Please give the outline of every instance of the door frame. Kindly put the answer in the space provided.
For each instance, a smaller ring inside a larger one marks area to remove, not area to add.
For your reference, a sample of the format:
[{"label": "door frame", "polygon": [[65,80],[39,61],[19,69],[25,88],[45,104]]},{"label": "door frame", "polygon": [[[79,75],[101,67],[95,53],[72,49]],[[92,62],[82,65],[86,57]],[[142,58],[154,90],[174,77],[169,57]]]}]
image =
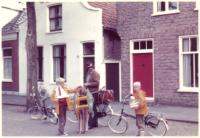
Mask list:
[{"label": "door frame", "polygon": [[[96,41],[94,40],[87,40],[83,41],[80,41],[80,50],[78,56],[77,54],[77,58],[81,59],[79,60],[80,62],[80,71],[79,69],[80,73],[79,78],[80,76],[79,80],[80,78],[80,84],[82,84],[83,86],[84,82],[84,78],[83,80],[84,74],[84,70],[83,72],[84,68],[84,58],[87,57],[94,57],[95,65],[96,68]],[[83,54],[83,44],[86,43],[94,43],[94,55],[87,55],[87,56]]]},{"label": "door frame", "polygon": [[[147,100],[150,101],[154,101],[155,99],[154,84],[155,84],[154,81],[154,42],[153,38],[148,38],[144,39],[138,39],[130,40],[130,89],[132,93],[133,89],[133,83],[132,83],[134,78],[133,77],[133,55],[136,54],[152,53],[152,65],[153,77],[152,75],[153,81],[152,79],[153,87],[153,97],[147,97]],[[133,45],[134,42],[137,41],[143,41],[141,40],[148,41],[146,40],[151,40],[152,42],[152,49],[134,50]]]},{"label": "door frame", "polygon": [[105,79],[105,83],[106,81],[106,75],[107,77],[106,70],[106,64],[113,63],[118,63],[119,67],[119,100],[121,103],[122,99],[122,93],[120,92],[122,92],[121,88],[122,90],[121,85],[121,61],[113,60],[106,60],[104,61],[105,67],[105,76],[106,74]]}]

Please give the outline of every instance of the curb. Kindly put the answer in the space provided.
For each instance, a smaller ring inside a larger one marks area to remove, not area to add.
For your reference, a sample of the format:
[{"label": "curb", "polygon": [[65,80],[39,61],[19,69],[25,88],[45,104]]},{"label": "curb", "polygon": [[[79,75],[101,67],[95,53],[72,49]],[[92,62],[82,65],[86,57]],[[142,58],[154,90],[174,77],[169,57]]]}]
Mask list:
[{"label": "curb", "polygon": [[187,120],[183,120],[177,119],[168,118],[165,120],[170,121],[178,122],[189,123],[198,124],[198,121]]},{"label": "curb", "polygon": [[27,106],[25,104],[21,104],[9,103],[2,103],[2,105],[6,105],[15,106]]}]

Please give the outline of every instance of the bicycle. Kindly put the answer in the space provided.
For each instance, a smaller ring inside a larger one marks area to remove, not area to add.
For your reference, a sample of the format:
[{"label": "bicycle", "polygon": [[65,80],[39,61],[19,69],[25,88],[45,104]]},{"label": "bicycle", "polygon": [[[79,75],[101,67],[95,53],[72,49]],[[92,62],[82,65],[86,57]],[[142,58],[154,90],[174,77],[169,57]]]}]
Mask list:
[{"label": "bicycle", "polygon": [[[110,118],[114,113],[114,112],[111,105],[110,104],[111,100],[112,102],[113,96],[113,90],[106,90],[104,86],[103,88],[102,88],[98,91],[91,93],[93,94],[98,93],[97,111],[98,120],[98,124],[100,124],[100,125],[105,127],[108,126],[108,122]],[[67,119],[71,122],[74,123],[78,123],[78,119],[77,121],[75,110],[71,110],[73,111],[68,111],[67,115]],[[110,95],[110,97],[109,99],[107,95]]]},{"label": "bicycle", "polygon": [[[148,113],[144,118],[145,128],[145,132],[152,136],[164,136],[167,132],[169,129],[169,127],[167,121],[163,116],[161,113]],[[126,118],[127,117],[129,117],[133,119],[137,119],[136,118],[134,115],[127,113],[124,112],[124,108],[126,101],[126,99],[130,97],[132,95],[128,95],[123,99],[122,104],[121,113],[119,114],[113,114],[111,118],[109,119],[108,124],[109,127],[111,131],[118,134],[122,134],[126,132],[128,128],[128,122]]]},{"label": "bicycle", "polygon": [[28,114],[29,114],[31,119],[39,119],[43,121],[49,120],[51,123],[56,124],[58,123],[58,117],[55,111],[55,107],[50,106],[48,107],[47,108],[45,103],[46,101],[49,97],[47,96],[41,95],[42,91],[38,92],[40,93],[40,97],[39,97],[41,104],[38,103],[36,98],[34,95],[33,99],[34,97],[34,105],[28,109]]}]

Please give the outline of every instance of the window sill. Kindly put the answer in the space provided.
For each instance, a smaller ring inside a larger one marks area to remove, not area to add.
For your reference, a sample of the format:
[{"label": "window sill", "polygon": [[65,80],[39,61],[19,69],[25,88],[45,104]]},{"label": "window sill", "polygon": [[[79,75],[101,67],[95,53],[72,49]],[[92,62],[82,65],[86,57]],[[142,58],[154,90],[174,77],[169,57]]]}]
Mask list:
[{"label": "window sill", "polygon": [[154,13],[150,16],[159,16],[163,15],[176,14],[181,12],[178,10],[174,10],[176,11],[172,11],[158,12]]},{"label": "window sill", "polygon": [[[50,85],[56,85],[56,82],[50,82]],[[66,85],[67,85],[67,82],[63,83]]]},{"label": "window sill", "polygon": [[179,88],[177,91],[177,92],[184,93],[199,93],[199,88]]},{"label": "window sill", "polygon": [[2,82],[13,82],[13,80],[11,79],[3,79]]},{"label": "window sill", "polygon": [[61,30],[58,31],[46,32],[46,34],[52,34],[63,33],[63,31]]}]

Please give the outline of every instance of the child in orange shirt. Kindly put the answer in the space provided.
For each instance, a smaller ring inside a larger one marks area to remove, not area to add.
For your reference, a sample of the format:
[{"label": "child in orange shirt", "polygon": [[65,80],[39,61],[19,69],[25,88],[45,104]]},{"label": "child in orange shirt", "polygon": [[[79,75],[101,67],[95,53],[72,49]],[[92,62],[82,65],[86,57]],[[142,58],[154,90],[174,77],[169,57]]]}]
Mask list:
[{"label": "child in orange shirt", "polygon": [[133,85],[133,95],[135,99],[135,101],[139,102],[138,103],[137,106],[131,107],[134,109],[136,116],[136,125],[138,128],[138,136],[144,136],[145,131],[144,130],[144,116],[148,111],[146,99],[146,97],[145,99],[146,95],[145,90],[144,92],[141,88],[141,83],[139,82],[134,82]]}]

